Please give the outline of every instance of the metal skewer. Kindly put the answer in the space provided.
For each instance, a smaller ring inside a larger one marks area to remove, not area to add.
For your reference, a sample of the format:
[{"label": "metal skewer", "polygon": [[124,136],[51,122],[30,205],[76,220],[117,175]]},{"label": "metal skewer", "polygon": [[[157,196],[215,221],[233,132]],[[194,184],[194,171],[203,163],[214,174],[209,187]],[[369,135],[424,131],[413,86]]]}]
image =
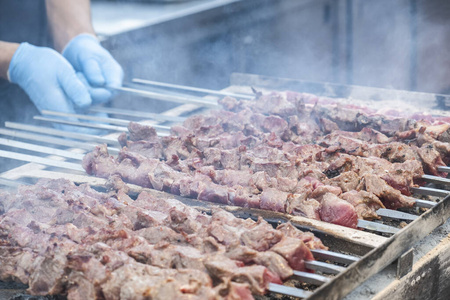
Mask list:
[{"label": "metal skewer", "polygon": [[437,176],[427,175],[423,175],[422,178],[428,182],[434,183],[437,184],[450,185],[450,179]]},{"label": "metal skewer", "polygon": [[22,185],[30,185],[29,183],[25,183],[20,181],[7,179],[3,178],[0,178],[0,185],[16,188]]},{"label": "metal skewer", "polygon": [[311,249],[310,251],[313,253],[315,258],[319,258],[329,260],[334,262],[346,264],[350,264],[359,260],[359,258],[354,256],[339,253],[331,251],[319,249]]},{"label": "metal skewer", "polygon": [[381,233],[385,233],[394,234],[401,230],[400,229],[390,226],[379,223],[363,220],[358,219],[358,222],[357,227],[373,231],[376,231]]},{"label": "metal skewer", "polygon": [[290,287],[272,283],[269,283],[268,290],[271,292],[282,294],[299,298],[306,298],[312,295],[312,292],[301,289]]},{"label": "metal skewer", "polygon": [[150,120],[160,121],[183,122],[186,118],[182,117],[163,115],[165,114],[160,114],[144,112],[113,108],[103,107],[91,107],[89,110],[93,112],[100,112],[110,114],[114,114],[127,116],[147,119]]},{"label": "metal skewer", "polygon": [[437,170],[441,172],[450,173],[450,167],[446,166],[439,166],[438,165]]},{"label": "metal skewer", "polygon": [[[128,132],[128,128],[126,127],[112,125],[102,124],[87,123],[78,121],[71,121],[53,118],[49,118],[40,116],[34,116],[34,119],[43,121],[56,123],[70,125],[74,126],[78,126],[92,128],[105,130],[109,130],[119,132]],[[169,133],[157,132],[158,136],[165,136],[169,135]]]},{"label": "metal skewer", "polygon": [[82,160],[84,155],[82,154],[48,147],[16,141],[8,139],[0,138],[0,144],[8,146],[27,150],[42,153],[53,155],[55,155],[67,158],[79,160]]},{"label": "metal skewer", "polygon": [[381,208],[376,211],[377,214],[382,217],[386,217],[391,219],[408,220],[414,220],[418,218],[419,216],[403,212],[394,210]]},{"label": "metal skewer", "polygon": [[85,172],[85,171],[80,164],[71,163],[67,162],[50,159],[41,157],[23,154],[9,151],[1,150],[0,151],[0,157],[3,157],[17,160],[35,163],[42,164],[49,166],[57,167],[77,171]]},{"label": "metal skewer", "polygon": [[157,100],[167,101],[172,102],[185,104],[189,103],[207,107],[216,108],[220,106],[217,102],[210,101],[200,98],[195,98],[191,96],[189,97],[183,97],[168,95],[147,91],[140,90],[126,87],[122,87],[120,88],[113,88],[116,90],[121,92],[132,93],[140,96]]},{"label": "metal skewer", "polygon": [[41,133],[48,135],[61,136],[67,138],[71,138],[85,141],[90,142],[103,143],[111,145],[119,145],[118,140],[114,139],[81,133],[71,132],[56,129],[47,127],[36,126],[32,125],[27,125],[19,123],[9,122],[5,122],[5,127],[34,132]]},{"label": "metal skewer", "polygon": [[[31,140],[41,142],[52,144],[65,146],[70,147],[77,148],[89,151],[91,151],[98,145],[87,143],[79,142],[58,138],[46,136],[45,135],[33,134],[17,131],[5,129],[0,128],[0,134]],[[115,154],[119,153],[119,149],[115,148],[109,148],[108,146],[108,151]]]},{"label": "metal skewer", "polygon": [[128,131],[127,127],[117,126],[104,124],[100,124],[88,123],[77,121],[72,121],[53,118],[51,118],[40,116],[34,116],[33,118],[37,120],[62,124],[92,128],[106,130],[117,131],[121,132]]},{"label": "metal skewer", "polygon": [[415,193],[423,195],[434,196],[439,197],[443,197],[447,196],[450,192],[450,191],[432,188],[424,187],[415,188],[417,187],[413,187],[411,188],[410,188],[413,193]]},{"label": "metal skewer", "polygon": [[[59,116],[66,117],[73,117],[78,119],[82,119],[112,124],[126,126],[128,126],[130,122],[131,121],[119,119],[114,118],[100,117],[88,115],[75,114],[58,112],[54,111],[43,110],[41,113],[45,115]],[[155,124],[150,125],[155,129],[159,130],[170,131],[170,127],[168,126],[159,125]],[[138,123],[140,122],[135,122]]]},{"label": "metal skewer", "polygon": [[224,92],[208,89],[191,87],[187,86],[172,84],[165,83],[147,80],[134,78],[132,81],[134,83],[156,86],[189,91],[215,95],[226,96],[228,96],[237,98],[250,99],[248,100],[254,99],[254,97],[250,95],[238,94],[234,93]]},{"label": "metal skewer", "polygon": [[325,273],[332,274],[338,274],[343,271],[345,270],[345,268],[340,266],[335,265],[317,261],[305,261],[305,267],[311,270],[318,271]]},{"label": "metal skewer", "polygon": [[312,273],[305,272],[299,271],[293,271],[294,276],[303,282],[316,285],[320,285],[319,286],[326,283],[330,281],[331,279],[327,277]]},{"label": "metal skewer", "polygon": [[415,199],[414,198],[415,204],[417,207],[426,208],[431,208],[433,207],[438,203],[431,201],[419,199]]}]

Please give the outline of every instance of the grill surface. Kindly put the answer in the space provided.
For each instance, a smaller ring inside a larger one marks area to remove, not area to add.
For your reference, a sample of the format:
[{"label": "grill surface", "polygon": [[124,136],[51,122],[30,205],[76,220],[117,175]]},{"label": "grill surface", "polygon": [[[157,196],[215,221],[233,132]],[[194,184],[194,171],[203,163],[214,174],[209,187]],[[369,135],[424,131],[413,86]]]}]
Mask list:
[{"label": "grill surface", "polygon": [[[274,224],[289,221],[301,229],[311,230],[333,251],[364,257],[346,269],[330,281],[319,288],[310,285],[304,286],[315,291],[308,299],[340,299],[372,275],[379,272],[401,256],[400,263],[400,273],[411,269],[411,261],[405,253],[415,244],[450,217],[450,198],[447,191],[442,189],[433,193],[443,200],[393,236],[376,234],[294,216],[255,209],[247,209],[239,207],[222,206],[155,191],[150,192],[164,198],[175,198],[200,210],[207,212],[218,206],[244,218],[256,218],[260,216]],[[17,186],[17,182],[32,183],[39,178],[66,178],[78,183],[88,182],[91,186],[103,187],[105,180],[86,176],[82,170],[74,171],[74,165],[78,164],[79,157],[96,143],[104,142],[108,143],[113,153],[117,151],[116,132],[104,137],[77,135],[66,136],[77,142],[53,137],[64,135],[56,130],[42,129],[21,124],[7,123],[6,126],[17,130],[15,131],[1,129],[0,134],[16,136],[25,139],[30,139],[38,133],[44,135],[38,141],[47,141],[51,144],[72,146],[69,150],[75,155],[71,157],[50,147],[44,153],[52,155],[47,159],[55,159],[61,161],[53,164],[37,160],[38,164],[32,163],[3,173],[1,177],[7,180],[0,184]],[[288,89],[314,92],[319,95],[339,97],[356,95],[363,100],[371,100],[379,96],[402,98],[429,103],[431,109],[442,108],[448,96],[400,91],[395,92],[378,89],[339,86],[327,84],[309,83],[243,74],[234,74],[231,81],[232,86],[226,90],[231,93],[252,94],[252,88]],[[181,115],[200,113],[206,109],[202,102],[214,103],[218,99],[217,95],[210,95],[202,100],[184,104],[156,116],[148,115],[134,116],[152,120],[145,123],[162,126],[155,126],[162,136],[166,130],[163,126],[169,126],[182,120]],[[172,92],[168,92],[159,99],[187,99],[193,97],[173,91],[172,85]],[[108,110],[120,118],[124,118],[132,112]],[[122,131],[124,127],[99,125],[105,129]],[[121,119],[109,123],[125,126],[126,122]],[[155,94],[143,92],[140,96],[155,98]],[[143,189],[132,185],[132,191],[136,193]],[[432,194],[425,189],[418,189],[418,193]],[[398,225],[398,222],[384,222],[389,225]],[[294,285],[301,286],[300,281],[293,281]],[[51,121],[55,119],[41,117],[41,119]],[[446,115],[445,111],[439,109],[440,113]],[[25,161],[30,158],[21,157]]]}]

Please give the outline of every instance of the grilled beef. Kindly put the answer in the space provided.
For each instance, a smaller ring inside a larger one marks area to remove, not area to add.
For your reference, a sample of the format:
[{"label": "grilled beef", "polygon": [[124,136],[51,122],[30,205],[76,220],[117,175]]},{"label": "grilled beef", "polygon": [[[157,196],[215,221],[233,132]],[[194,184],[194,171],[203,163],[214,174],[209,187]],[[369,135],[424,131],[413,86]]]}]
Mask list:
[{"label": "grilled beef", "polygon": [[[193,198],[225,204],[260,208],[293,214],[353,227],[355,223],[354,216],[367,219],[379,218],[375,212],[378,207],[398,208],[412,206],[409,187],[418,186],[424,173],[440,176],[447,175],[437,171],[437,167],[450,162],[450,150],[447,144],[449,119],[421,114],[408,114],[393,110],[369,108],[307,94],[286,92],[281,93],[257,94],[255,101],[238,100],[228,97],[221,101],[225,110],[212,111],[206,115],[199,115],[188,118],[183,125],[173,127],[171,136],[158,139],[152,130],[130,123],[130,137],[126,141],[122,135],[120,140],[124,146],[117,159],[109,156],[105,146],[99,146],[82,161],[87,173],[106,178],[111,175],[120,175],[124,181]],[[340,207],[349,213],[344,217],[333,211]],[[323,198],[328,192],[336,196],[329,196],[324,207]]]},{"label": "grilled beef", "polygon": [[[34,186],[21,186],[16,194],[0,193],[0,200],[3,210],[0,216],[0,280],[16,280],[29,285],[28,292],[34,295],[63,294],[70,299],[185,299],[231,299],[238,297],[253,299],[252,294],[265,294],[269,282],[279,283],[293,275],[293,269],[305,270],[303,261],[314,259],[309,249],[327,249],[321,242],[310,233],[304,233],[289,224],[276,230],[262,218],[257,221],[239,219],[222,210],[213,211],[211,215],[206,215],[173,199],[164,200],[157,198],[146,192],[141,192],[134,202],[121,190],[104,193],[97,192],[86,185],[76,186],[67,180],[42,180]],[[116,177],[111,185],[120,189],[125,185]]]}]

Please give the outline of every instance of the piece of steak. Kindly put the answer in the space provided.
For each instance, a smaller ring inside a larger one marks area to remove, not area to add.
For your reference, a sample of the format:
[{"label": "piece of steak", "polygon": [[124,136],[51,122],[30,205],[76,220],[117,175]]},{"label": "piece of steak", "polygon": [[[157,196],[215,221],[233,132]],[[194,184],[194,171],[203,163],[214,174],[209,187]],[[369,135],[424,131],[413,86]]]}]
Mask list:
[{"label": "piece of steak", "polygon": [[371,174],[365,174],[360,184],[359,189],[362,189],[375,195],[382,201],[386,208],[394,209],[402,207],[412,207],[415,203],[413,199],[408,197],[401,194],[401,192],[395,189],[389,185],[382,179],[375,175]]},{"label": "piece of steak", "polygon": [[330,193],[326,193],[323,197],[321,204],[320,216],[323,221],[352,228],[356,228],[358,216],[355,209],[353,205],[346,201],[341,199],[337,195]]},{"label": "piece of steak", "polygon": [[348,202],[354,206],[359,219],[367,219],[365,220],[380,219],[376,212],[380,208],[385,208],[385,207],[378,197],[371,193],[364,191],[360,191],[352,190],[341,195],[340,198]]}]

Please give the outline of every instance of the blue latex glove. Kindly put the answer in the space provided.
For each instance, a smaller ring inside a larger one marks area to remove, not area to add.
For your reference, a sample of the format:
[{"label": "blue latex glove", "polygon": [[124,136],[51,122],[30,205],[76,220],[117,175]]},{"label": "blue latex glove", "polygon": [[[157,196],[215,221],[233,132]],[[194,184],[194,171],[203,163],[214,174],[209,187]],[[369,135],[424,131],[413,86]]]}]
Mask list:
[{"label": "blue latex glove", "polygon": [[92,100],[87,89],[79,79],[76,74],[74,69],[66,59],[57,52],[49,48],[33,46],[27,43],[22,43],[14,54],[9,66],[8,73],[10,81],[19,85],[28,95],[32,101],[39,110],[52,110],[70,113],[75,113],[75,108],[84,108],[91,105]]},{"label": "blue latex glove", "polygon": [[[97,88],[90,86],[87,80],[83,74],[84,73],[78,72],[76,74],[79,79],[85,86],[89,92],[92,98],[97,97],[103,97],[103,91],[106,89],[101,88]],[[77,113],[81,113],[86,115],[99,117],[103,118],[107,118],[108,114],[100,112],[91,112],[83,110],[82,110]],[[105,135],[109,132],[107,130],[97,129],[90,129],[86,128],[82,130],[89,130],[84,132],[90,134],[95,135]],[[88,123],[94,123],[96,124],[100,123],[98,121],[84,120],[82,121]],[[78,111],[77,108],[76,111]]]},{"label": "blue latex glove", "polygon": [[63,56],[70,62],[76,71],[82,73],[91,87],[90,91],[93,102],[95,104],[107,102],[112,97],[112,92],[106,88],[111,87],[119,87],[122,85],[123,75],[123,71],[120,66],[107,50],[103,48],[97,38],[89,34],[80,34],[74,38],[68,43],[63,52]]}]

